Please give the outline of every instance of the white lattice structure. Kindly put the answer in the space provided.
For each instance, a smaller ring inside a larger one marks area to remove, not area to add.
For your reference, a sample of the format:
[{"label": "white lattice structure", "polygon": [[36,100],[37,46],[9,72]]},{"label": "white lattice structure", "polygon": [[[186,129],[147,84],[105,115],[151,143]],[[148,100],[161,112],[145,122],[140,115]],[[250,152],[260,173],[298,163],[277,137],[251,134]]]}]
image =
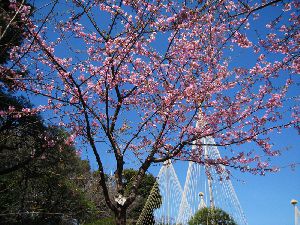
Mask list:
[{"label": "white lattice structure", "polygon": [[[240,225],[246,225],[247,222],[234,189],[232,183],[230,179],[228,179],[228,175],[224,167],[221,168],[221,172],[216,171],[215,167],[208,167],[196,163],[190,162],[187,173],[183,191],[183,201],[187,202],[191,211],[191,214],[184,213],[185,209],[180,207],[179,216],[176,223],[187,224],[191,216],[195,214],[197,210],[205,204],[209,207],[215,207],[219,208],[223,210],[233,217],[236,222]],[[212,138],[206,138],[202,140],[203,147],[203,153],[207,158],[212,159],[216,159],[221,158],[218,149],[213,145],[215,144]],[[200,198],[198,193],[203,193],[204,198]],[[207,177],[207,172],[209,172],[210,178]]]},{"label": "white lattice structure", "polygon": [[[200,208],[207,207],[216,207],[223,210],[233,217],[238,225],[247,225],[247,222],[232,184],[228,177],[226,170],[222,166],[221,171],[217,172],[215,167],[210,167],[191,162],[189,162],[186,178],[183,189],[181,186],[174,168],[171,162],[169,161],[163,165],[158,175],[155,187],[156,191],[151,193],[137,224],[148,224],[141,221],[147,221],[147,216],[151,210],[154,211],[155,224],[187,224],[191,218]],[[212,159],[220,158],[219,152],[212,138],[206,138],[201,140],[203,153],[207,158]],[[158,189],[159,189],[162,202],[160,206],[150,207],[151,202],[155,201],[154,194],[159,198]],[[210,178],[207,177],[207,171],[210,175]]]},{"label": "white lattice structure", "polygon": [[[142,224],[150,224],[151,220],[151,214],[148,212],[154,211],[154,216],[156,224],[175,224],[178,216],[178,210],[180,206],[182,199],[182,189],[179,181],[173,166],[171,162],[167,160],[162,167],[158,175],[157,180],[147,200],[144,208],[141,213],[140,217],[137,222],[137,225]],[[153,203],[153,202],[157,203],[154,206]],[[158,199],[161,198],[161,201]],[[157,191],[159,188],[159,192]]]}]

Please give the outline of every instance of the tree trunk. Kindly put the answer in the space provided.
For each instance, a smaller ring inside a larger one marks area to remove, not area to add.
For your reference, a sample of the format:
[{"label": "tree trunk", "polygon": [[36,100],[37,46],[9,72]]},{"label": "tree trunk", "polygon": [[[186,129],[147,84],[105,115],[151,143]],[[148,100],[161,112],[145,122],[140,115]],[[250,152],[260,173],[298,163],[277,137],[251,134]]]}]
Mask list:
[{"label": "tree trunk", "polygon": [[116,213],[115,214],[115,219],[116,225],[126,225],[126,209],[121,209]]}]

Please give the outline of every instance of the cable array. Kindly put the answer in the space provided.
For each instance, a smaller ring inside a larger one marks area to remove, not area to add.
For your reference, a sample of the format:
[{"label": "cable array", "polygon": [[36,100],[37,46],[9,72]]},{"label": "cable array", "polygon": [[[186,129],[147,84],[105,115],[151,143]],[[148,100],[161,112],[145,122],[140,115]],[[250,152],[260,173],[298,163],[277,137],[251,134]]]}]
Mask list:
[{"label": "cable array", "polygon": [[[220,166],[217,172],[216,167],[189,162],[186,178],[183,189],[180,184],[179,180],[171,161],[166,161],[160,169],[155,185],[153,187],[139,218],[137,225],[148,224],[174,224],[181,225],[188,224],[188,222],[195,213],[200,209],[204,207],[214,207],[222,209],[230,215],[238,225],[246,225],[248,224],[235,191],[233,187],[232,183],[224,166]],[[216,159],[220,158],[220,154],[214,142],[213,138],[206,138],[201,141],[203,145],[203,154],[209,159]],[[210,177],[206,175],[210,173]]]}]

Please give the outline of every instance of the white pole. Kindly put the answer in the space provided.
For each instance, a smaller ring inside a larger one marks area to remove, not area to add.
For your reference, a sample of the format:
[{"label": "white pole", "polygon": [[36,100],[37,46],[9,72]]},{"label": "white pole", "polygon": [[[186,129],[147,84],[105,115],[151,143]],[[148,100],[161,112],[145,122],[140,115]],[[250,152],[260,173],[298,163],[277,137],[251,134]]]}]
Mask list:
[{"label": "white pole", "polygon": [[294,207],[295,219],[295,225],[298,225],[297,210],[297,206]]},{"label": "white pole", "polygon": [[[207,174],[208,184],[209,193],[210,203],[210,207],[213,208],[214,208],[214,200],[212,186],[212,181],[210,172],[209,167],[205,162],[205,169]],[[206,160],[208,159],[208,146],[203,146],[204,150],[205,161]],[[203,140],[204,144],[208,144],[206,142],[206,139]]]},{"label": "white pole", "polygon": [[298,201],[294,199],[293,200],[292,198],[291,203],[294,207],[294,213],[295,221],[295,225],[298,225],[297,216],[297,208],[296,203],[297,205]]}]

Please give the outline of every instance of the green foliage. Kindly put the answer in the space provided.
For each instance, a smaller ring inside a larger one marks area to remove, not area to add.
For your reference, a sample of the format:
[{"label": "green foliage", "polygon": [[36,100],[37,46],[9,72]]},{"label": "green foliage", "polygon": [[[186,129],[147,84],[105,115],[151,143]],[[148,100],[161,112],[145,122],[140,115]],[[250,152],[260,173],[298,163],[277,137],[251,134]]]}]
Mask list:
[{"label": "green foliage", "polygon": [[237,225],[236,223],[231,216],[221,209],[217,208],[203,208],[198,211],[195,214],[188,223],[190,225]]},{"label": "green foliage", "polygon": [[[96,206],[97,204],[98,219],[85,225],[111,224],[115,224],[114,216],[112,212],[108,208],[105,203],[103,194],[101,189],[99,186],[99,181],[100,179],[98,170],[92,173],[91,181],[91,185],[87,191],[89,193],[90,199]],[[140,215],[140,214],[144,207],[147,199],[154,185],[156,180],[154,176],[150,174],[146,174],[142,181],[141,186],[138,191],[136,200],[134,202],[127,210],[127,224],[135,224]],[[130,189],[132,188],[133,182],[138,172],[133,169],[125,169],[123,172],[123,181],[125,185],[125,196],[128,196],[130,193]],[[113,180],[115,179],[106,174],[106,182],[108,183],[111,196],[115,196],[116,192]],[[152,215],[147,216],[148,219],[152,217],[152,220],[147,220],[144,224],[150,225],[154,223],[153,209],[152,208],[147,212]],[[161,202],[161,197],[158,188],[157,192],[158,194],[156,195],[157,205],[160,206]],[[112,184],[108,181],[111,180]]]},{"label": "green foliage", "polygon": [[[0,164],[0,174],[10,172],[19,168],[33,160],[33,159],[42,155],[45,149],[43,145],[47,144],[45,138],[46,132],[46,128],[43,123],[39,115],[30,115],[19,117],[15,114],[7,116],[0,116],[0,155],[1,159]],[[13,107],[17,110],[22,112],[22,108],[31,108],[30,103],[25,99],[21,97],[14,97],[10,95],[5,92],[0,88],[0,111],[8,111],[9,107]],[[48,137],[52,133],[48,132]]]},{"label": "green foliage", "polygon": [[[81,176],[80,171],[80,159],[76,156],[73,148],[65,146],[60,150],[55,148],[45,152],[42,158],[37,158],[22,168],[11,173],[1,176],[0,181],[1,193],[0,202],[5,203],[0,206],[0,211],[9,216],[3,216],[1,220],[6,221],[5,224],[20,224],[26,222],[26,224],[44,224],[60,220],[62,216],[72,218],[78,219],[82,221],[90,219],[96,212],[95,207],[91,202],[86,199],[83,188],[77,182],[77,178]],[[35,216],[28,216],[27,212],[33,212]]]},{"label": "green foliage", "polygon": [[156,221],[155,222],[154,213],[153,215],[154,210],[160,207],[162,203],[162,196],[161,198],[159,187],[157,182],[156,181],[151,191],[149,198],[150,202],[146,203],[143,209],[141,217],[139,221],[139,224],[146,225],[154,225]]},{"label": "green foliage", "polygon": [[[20,117],[8,116],[0,117],[0,170],[1,174],[0,179],[0,213],[0,224],[11,225],[26,224],[30,225],[49,224],[63,224],[67,223],[66,221],[74,218],[80,221],[87,221],[94,217],[96,213],[96,206],[86,197],[85,188],[87,183],[84,179],[86,173],[90,174],[90,169],[87,162],[81,160],[77,155],[74,147],[66,145],[65,142],[68,135],[65,131],[57,127],[46,127],[41,119],[38,115],[32,115]],[[1,99],[0,104],[0,110],[7,110],[8,106],[13,106],[19,109],[31,106],[22,98],[16,98],[7,94],[2,91],[0,94]]]},{"label": "green foliage", "polygon": [[[138,189],[137,196],[135,203],[129,208],[127,218],[136,221],[139,217],[144,207],[148,197],[150,193],[156,182],[156,181],[155,177],[151,174],[145,174],[145,175],[141,182],[140,188]],[[138,172],[139,171],[137,171],[133,169],[126,169],[123,173],[124,181],[125,187],[126,185],[125,194],[129,194],[130,190],[131,190],[133,181],[136,176]],[[152,215],[147,216],[148,220],[144,223],[148,225],[153,224],[154,224],[154,220],[153,211],[156,209],[152,209],[147,211],[147,213]],[[157,187],[157,199],[156,197],[157,205],[160,206],[161,204],[161,196],[159,192],[159,189]]]}]

